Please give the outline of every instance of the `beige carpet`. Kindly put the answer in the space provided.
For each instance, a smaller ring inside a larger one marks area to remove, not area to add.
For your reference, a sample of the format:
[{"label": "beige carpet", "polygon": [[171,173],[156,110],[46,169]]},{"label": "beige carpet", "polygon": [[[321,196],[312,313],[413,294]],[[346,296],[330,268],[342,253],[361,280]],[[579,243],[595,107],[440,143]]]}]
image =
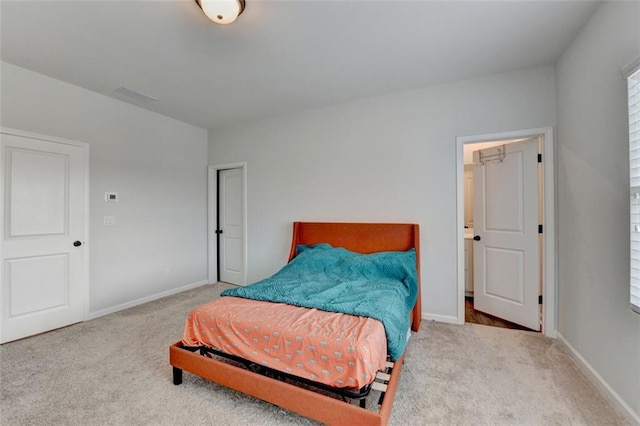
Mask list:
[{"label": "beige carpet", "polygon": [[[220,387],[186,373],[184,383],[179,386],[172,385],[171,368],[168,364],[168,346],[180,338],[184,317],[191,307],[217,297],[225,285],[218,284],[203,287],[97,319],[20,341],[0,346],[0,425],[294,425],[315,423],[277,407]],[[625,420],[578,368],[561,344],[535,333],[468,324],[461,326],[423,322],[421,331],[413,336],[407,350],[406,362],[390,421],[391,425],[625,425]]]}]

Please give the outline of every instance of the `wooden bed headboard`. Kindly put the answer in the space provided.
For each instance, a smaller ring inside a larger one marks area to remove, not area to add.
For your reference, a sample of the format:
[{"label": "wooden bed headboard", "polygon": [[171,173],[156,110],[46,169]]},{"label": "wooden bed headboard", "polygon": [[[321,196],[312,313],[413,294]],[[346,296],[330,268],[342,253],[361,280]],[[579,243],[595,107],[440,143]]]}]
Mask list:
[{"label": "wooden bed headboard", "polygon": [[420,261],[419,225],[415,224],[360,223],[330,223],[308,222],[293,222],[293,235],[289,261],[295,257],[297,245],[303,244],[307,245],[321,243],[328,243],[335,247],[342,247],[355,252],[366,254],[383,251],[405,251],[415,247],[416,253],[416,262],[418,286],[418,296],[413,310],[412,331],[418,331],[421,318]]}]

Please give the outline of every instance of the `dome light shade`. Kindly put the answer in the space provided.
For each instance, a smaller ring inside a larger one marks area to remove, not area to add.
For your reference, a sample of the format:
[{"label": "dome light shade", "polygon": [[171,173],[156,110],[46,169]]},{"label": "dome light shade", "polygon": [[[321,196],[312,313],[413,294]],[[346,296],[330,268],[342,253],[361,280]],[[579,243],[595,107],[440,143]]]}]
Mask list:
[{"label": "dome light shade", "polygon": [[234,22],[237,17],[244,11],[245,5],[245,0],[196,0],[196,2],[200,7],[208,18],[217,23],[222,24],[228,24]]}]

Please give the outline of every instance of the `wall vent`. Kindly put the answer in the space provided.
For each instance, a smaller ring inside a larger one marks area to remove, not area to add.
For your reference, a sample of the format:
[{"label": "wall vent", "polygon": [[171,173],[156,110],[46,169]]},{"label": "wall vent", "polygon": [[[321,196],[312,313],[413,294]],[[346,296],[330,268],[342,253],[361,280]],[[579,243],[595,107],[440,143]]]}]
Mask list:
[{"label": "wall vent", "polygon": [[138,91],[127,87],[121,87],[115,90],[115,91],[126,96],[146,103],[156,101],[158,100],[158,98]]}]

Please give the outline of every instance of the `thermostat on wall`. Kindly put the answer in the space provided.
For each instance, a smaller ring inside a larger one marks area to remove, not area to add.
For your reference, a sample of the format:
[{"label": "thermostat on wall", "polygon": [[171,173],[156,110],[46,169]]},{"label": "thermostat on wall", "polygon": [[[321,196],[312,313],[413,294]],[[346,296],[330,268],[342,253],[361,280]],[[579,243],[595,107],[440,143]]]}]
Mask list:
[{"label": "thermostat on wall", "polygon": [[108,202],[117,202],[118,200],[118,194],[114,192],[105,192],[105,201]]}]

